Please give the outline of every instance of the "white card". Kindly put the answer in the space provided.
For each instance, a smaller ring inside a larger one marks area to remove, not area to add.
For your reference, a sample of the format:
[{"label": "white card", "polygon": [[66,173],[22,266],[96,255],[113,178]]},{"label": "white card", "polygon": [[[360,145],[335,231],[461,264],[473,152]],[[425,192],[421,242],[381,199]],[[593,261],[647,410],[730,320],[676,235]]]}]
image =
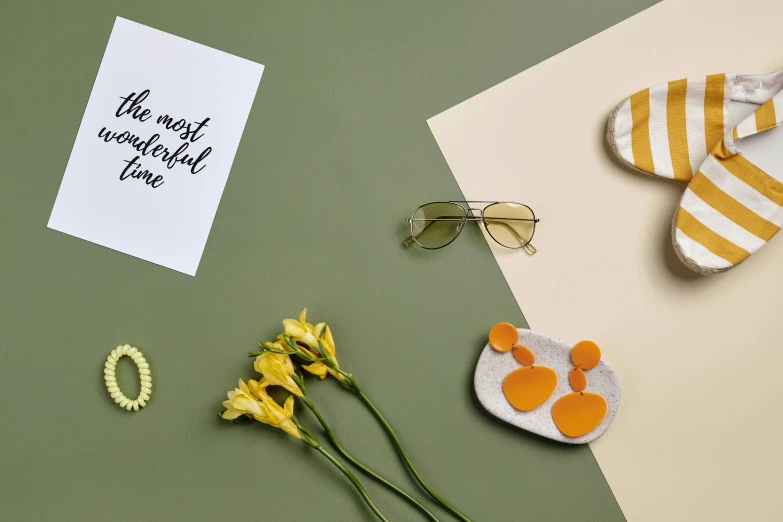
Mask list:
[{"label": "white card", "polygon": [[48,227],[190,275],[195,275],[265,66],[117,17],[101,63],[49,221]]}]

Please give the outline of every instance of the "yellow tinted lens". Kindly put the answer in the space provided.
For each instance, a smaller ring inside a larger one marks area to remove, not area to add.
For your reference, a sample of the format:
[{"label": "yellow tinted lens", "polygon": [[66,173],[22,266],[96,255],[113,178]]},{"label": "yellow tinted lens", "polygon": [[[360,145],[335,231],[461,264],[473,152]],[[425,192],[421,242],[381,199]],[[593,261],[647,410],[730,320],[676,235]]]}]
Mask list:
[{"label": "yellow tinted lens", "polygon": [[529,207],[515,203],[497,203],[489,206],[484,210],[484,217],[488,231],[495,240],[502,245],[509,248],[522,248],[532,239],[535,228],[534,214]]},{"label": "yellow tinted lens", "polygon": [[453,203],[431,203],[421,207],[415,212],[411,226],[412,235],[419,245],[425,248],[432,249],[443,247],[455,239],[464,225],[465,212],[463,208]]}]

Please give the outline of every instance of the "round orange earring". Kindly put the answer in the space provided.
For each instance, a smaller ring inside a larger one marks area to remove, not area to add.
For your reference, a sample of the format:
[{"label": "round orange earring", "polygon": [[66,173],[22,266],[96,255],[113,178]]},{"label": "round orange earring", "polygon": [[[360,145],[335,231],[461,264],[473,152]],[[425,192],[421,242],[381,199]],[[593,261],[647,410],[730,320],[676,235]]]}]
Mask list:
[{"label": "round orange earring", "polygon": [[571,359],[575,366],[569,373],[569,382],[574,392],[566,395],[557,400],[552,408],[552,417],[559,430],[568,437],[578,437],[586,434],[595,429],[604,418],[607,412],[607,404],[605,399],[600,395],[584,391],[587,385],[587,380],[584,370],[589,370],[593,368],[600,362],[601,354],[599,347],[591,341],[581,341],[572,348]]},{"label": "round orange earring", "polygon": [[523,366],[507,374],[503,384],[503,392],[510,404],[515,408],[522,411],[530,411],[540,406],[551,396],[557,385],[557,375],[552,369],[541,366],[534,366],[535,357],[530,349],[518,343],[519,334],[516,328],[509,323],[498,323],[491,330],[489,336],[490,347],[499,352],[507,352],[513,349],[513,356]]}]

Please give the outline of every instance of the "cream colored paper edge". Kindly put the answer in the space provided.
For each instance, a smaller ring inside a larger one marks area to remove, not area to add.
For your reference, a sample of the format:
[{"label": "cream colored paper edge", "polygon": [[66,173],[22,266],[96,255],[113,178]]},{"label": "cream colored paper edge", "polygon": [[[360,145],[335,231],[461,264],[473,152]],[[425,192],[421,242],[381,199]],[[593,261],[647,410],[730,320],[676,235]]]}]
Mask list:
[{"label": "cream colored paper edge", "polygon": [[737,269],[711,278],[691,275],[674,256],[670,239],[670,221],[685,185],[638,175],[616,163],[603,140],[608,113],[625,97],[650,85],[685,77],[721,72],[753,73],[783,66],[783,2],[753,0],[740,4],[726,0],[667,0],[427,121],[466,199],[516,200],[531,205],[541,219],[534,242],[539,252],[533,257],[489,244],[532,329],[572,342],[587,338],[600,342],[606,359],[618,370],[623,386],[623,400],[612,428],[590,445],[620,505],[629,521],[778,521],[783,445],[781,440],[783,383],[783,239],[777,238]]}]

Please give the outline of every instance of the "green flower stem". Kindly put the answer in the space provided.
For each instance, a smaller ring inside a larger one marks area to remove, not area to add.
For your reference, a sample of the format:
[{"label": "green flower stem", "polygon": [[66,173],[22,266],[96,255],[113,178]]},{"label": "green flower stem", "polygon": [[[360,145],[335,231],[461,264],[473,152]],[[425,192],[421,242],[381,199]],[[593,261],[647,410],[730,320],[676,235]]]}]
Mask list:
[{"label": "green flower stem", "polygon": [[361,483],[345,465],[341,463],[338,459],[322,446],[320,442],[307,429],[303,427],[295,417],[291,418],[299,431],[302,442],[315,449],[323,455],[339,469],[349,479],[359,492],[367,504],[372,510],[378,518],[384,522],[390,522],[375,504]]},{"label": "green flower stem", "polygon": [[456,517],[464,522],[471,522],[471,520],[438,495],[426,482],[416,469],[408,456],[397,435],[378,409],[372,402],[363,392],[350,374],[345,374],[351,385],[349,389],[363,401],[383,427],[394,444],[400,456],[408,469],[415,479],[428,494]]},{"label": "green flower stem", "polygon": [[347,467],[341,463],[338,459],[319,444],[315,449],[321,453],[345,474],[357,489],[365,501],[379,519],[385,522],[389,522],[389,521],[372,500],[360,482]]},{"label": "green flower stem", "polygon": [[358,468],[368,475],[397,493],[404,498],[426,516],[430,520],[434,522],[439,522],[437,518],[422,504],[413,497],[384,477],[371,469],[356,458],[343,448],[336,438],[330,427],[313,402],[305,396],[300,398],[316,417],[322,426],[327,436],[337,451],[346,459]]}]

